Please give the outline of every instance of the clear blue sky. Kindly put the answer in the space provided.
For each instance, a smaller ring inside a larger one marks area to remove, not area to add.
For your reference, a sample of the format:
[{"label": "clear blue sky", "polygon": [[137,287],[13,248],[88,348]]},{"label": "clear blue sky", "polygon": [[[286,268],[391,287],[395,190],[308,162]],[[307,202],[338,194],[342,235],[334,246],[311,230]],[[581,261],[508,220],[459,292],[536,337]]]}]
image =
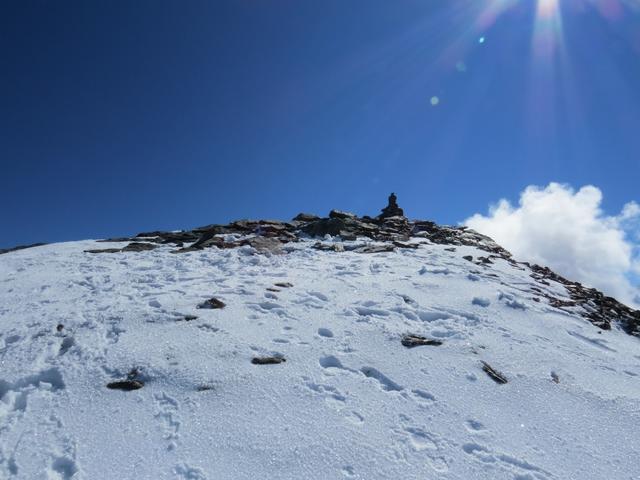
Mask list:
[{"label": "clear blue sky", "polygon": [[[550,0],[426,0],[48,1],[14,0],[0,5],[0,246],[121,235],[152,229],[177,229],[241,218],[290,218],[301,210],[325,215],[333,207],[375,215],[393,190],[409,216],[454,224],[502,197],[515,199],[524,186],[559,181],[578,186],[593,184],[604,190],[606,210],[616,213],[626,201],[637,200],[640,175],[640,13],[634,0],[560,0],[559,14]],[[496,5],[510,6],[499,13]]]}]

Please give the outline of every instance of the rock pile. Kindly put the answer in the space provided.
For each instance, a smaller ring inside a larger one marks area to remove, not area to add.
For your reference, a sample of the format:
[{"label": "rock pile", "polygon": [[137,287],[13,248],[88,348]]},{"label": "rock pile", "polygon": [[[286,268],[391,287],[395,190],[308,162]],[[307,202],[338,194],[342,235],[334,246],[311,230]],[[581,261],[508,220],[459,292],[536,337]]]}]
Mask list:
[{"label": "rock pile", "polygon": [[400,208],[397,203],[397,198],[395,193],[391,193],[388,199],[388,205],[382,211],[378,218],[386,218],[398,216],[400,217],[404,217],[403,209]]}]

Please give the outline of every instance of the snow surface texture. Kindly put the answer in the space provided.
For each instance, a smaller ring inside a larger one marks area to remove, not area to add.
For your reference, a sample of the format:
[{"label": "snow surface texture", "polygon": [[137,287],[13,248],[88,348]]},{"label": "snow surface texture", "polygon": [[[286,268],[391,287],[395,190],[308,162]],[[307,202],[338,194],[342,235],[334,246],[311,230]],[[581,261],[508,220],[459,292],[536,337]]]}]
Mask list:
[{"label": "snow surface texture", "polygon": [[[292,244],[285,255],[260,255],[250,246],[224,250],[210,249],[175,255],[167,244],[152,251],[97,254],[83,253],[97,244],[91,241],[65,243],[12,252],[0,258],[0,478],[15,479],[426,479],[494,480],[640,479],[637,451],[640,446],[640,340],[617,329],[602,331],[580,316],[531,299],[532,273],[501,259],[483,269],[461,258],[486,254],[474,247],[431,245],[377,254],[313,250],[309,240]],[[132,370],[145,387],[134,391],[107,390],[107,383],[126,379]],[[444,342],[441,346],[404,347],[400,342],[406,333]],[[286,363],[254,366],[253,357],[285,357]],[[484,361],[509,381],[498,385],[483,369]],[[224,301],[225,308],[196,309],[212,296]],[[565,287],[552,281],[547,288],[554,296],[566,296]]]}]

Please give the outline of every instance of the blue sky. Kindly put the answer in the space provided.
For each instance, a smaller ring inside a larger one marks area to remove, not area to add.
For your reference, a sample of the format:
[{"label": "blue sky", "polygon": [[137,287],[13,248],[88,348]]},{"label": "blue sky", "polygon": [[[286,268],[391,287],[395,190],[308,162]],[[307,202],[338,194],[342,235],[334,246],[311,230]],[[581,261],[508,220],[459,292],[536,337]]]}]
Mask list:
[{"label": "blue sky", "polygon": [[452,224],[463,220],[503,197],[515,202],[526,186],[561,182],[578,188],[592,183],[604,193],[602,207],[613,216],[638,196],[640,153],[640,4],[634,0],[527,0],[287,0],[86,2],[25,0],[0,6],[0,163],[0,246],[112,236],[152,229],[177,229],[247,217],[289,219],[301,210],[323,214],[333,207],[375,215],[393,190],[408,215]]}]

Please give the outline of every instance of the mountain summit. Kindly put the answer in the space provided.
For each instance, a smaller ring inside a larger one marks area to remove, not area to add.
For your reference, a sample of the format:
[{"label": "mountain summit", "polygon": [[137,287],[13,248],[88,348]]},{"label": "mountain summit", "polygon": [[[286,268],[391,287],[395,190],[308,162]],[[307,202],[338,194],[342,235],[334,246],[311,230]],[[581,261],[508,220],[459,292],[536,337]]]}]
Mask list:
[{"label": "mountain summit", "polygon": [[551,479],[632,479],[638,475],[636,462],[640,365],[640,313],[591,288],[559,276],[546,267],[520,262],[489,238],[467,228],[407,219],[393,194],[379,216],[369,218],[334,209],[325,217],[302,213],[290,221],[246,220],[176,232],[144,232],[132,237],[62,243],[10,251],[0,256],[0,477],[11,479],[256,479],[411,478],[540,480]]}]

